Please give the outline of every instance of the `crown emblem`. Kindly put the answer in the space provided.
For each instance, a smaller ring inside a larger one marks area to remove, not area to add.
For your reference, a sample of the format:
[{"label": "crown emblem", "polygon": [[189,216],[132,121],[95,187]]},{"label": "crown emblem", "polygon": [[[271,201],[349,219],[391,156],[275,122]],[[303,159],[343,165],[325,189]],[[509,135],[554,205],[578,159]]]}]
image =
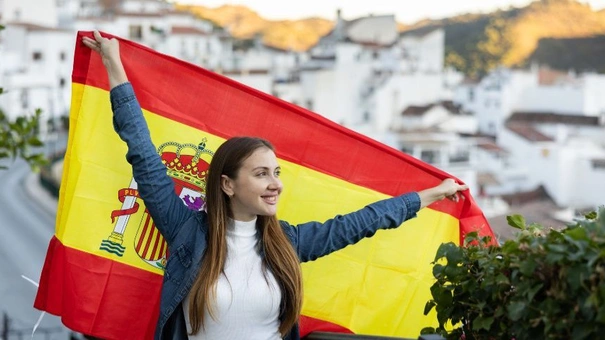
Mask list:
[{"label": "crown emblem", "polygon": [[205,147],[208,139],[204,138],[201,143],[197,145],[189,143],[183,144],[172,142],[166,142],[158,147],[158,152],[167,169],[167,173],[170,177],[182,181],[185,185],[189,184],[194,189],[205,191],[206,183],[206,176],[210,163],[203,158],[210,159],[214,153]]}]

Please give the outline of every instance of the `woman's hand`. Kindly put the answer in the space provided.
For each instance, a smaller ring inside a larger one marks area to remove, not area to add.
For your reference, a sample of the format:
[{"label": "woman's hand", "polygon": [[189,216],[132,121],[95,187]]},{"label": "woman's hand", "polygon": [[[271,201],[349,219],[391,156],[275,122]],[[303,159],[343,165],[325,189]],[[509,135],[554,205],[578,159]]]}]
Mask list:
[{"label": "woman's hand", "polygon": [[448,178],[443,181],[438,185],[434,187],[418,192],[421,200],[421,208],[425,207],[437,201],[447,198],[455,202],[459,201],[459,192],[469,189],[467,185],[458,184],[454,179]]},{"label": "woman's hand", "polygon": [[85,36],[82,39],[83,44],[99,54],[107,71],[111,88],[128,81],[127,77],[122,64],[120,56],[119,43],[118,39],[112,38],[110,39],[102,37],[100,33],[96,29],[93,33],[94,39]]}]

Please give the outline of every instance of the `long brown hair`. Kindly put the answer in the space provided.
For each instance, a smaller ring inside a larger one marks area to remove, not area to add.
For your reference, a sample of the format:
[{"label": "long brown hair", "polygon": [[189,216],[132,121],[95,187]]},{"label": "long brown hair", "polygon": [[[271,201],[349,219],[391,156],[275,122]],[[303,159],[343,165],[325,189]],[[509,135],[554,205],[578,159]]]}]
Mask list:
[{"label": "long brown hair", "polygon": [[[225,175],[235,180],[243,163],[254,151],[260,148],[275,149],[268,141],[259,138],[249,137],[235,137],[228,140],[218,148],[210,163],[206,186],[206,202],[208,218],[208,244],[199,273],[191,289],[190,295],[189,316],[192,330],[190,334],[196,334],[204,325],[204,311],[208,310],[211,317],[215,320],[216,284],[223,270],[227,254],[226,231],[229,217],[232,216],[228,197],[221,188],[221,176]],[[282,295],[279,318],[280,322],[279,331],[283,336],[292,328],[299,318],[302,305],[302,279],[300,266],[298,258],[292,246],[280,225],[277,216],[258,216],[256,222],[260,237],[261,248],[264,254],[263,261],[263,270],[269,269],[274,276],[281,290]]]}]

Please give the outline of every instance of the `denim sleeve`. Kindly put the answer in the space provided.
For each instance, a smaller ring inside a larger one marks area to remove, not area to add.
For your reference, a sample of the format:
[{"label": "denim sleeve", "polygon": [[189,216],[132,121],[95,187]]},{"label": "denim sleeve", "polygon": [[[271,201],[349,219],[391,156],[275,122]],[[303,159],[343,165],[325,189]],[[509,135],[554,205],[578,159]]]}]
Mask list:
[{"label": "denim sleeve", "polygon": [[126,156],[127,161],[131,164],[134,178],[137,183],[139,194],[155,224],[169,245],[185,220],[193,214],[184,204],[175,191],[174,181],[167,175],[167,170],[151,140],[149,130],[131,84],[123,83],[113,88],[110,92],[114,128],[122,140],[126,142],[128,149]]},{"label": "denim sleeve", "polygon": [[415,191],[407,194],[375,202],[357,211],[344,215],[339,215],[323,223],[317,222],[310,222],[294,226],[282,221],[282,226],[286,234],[291,240],[293,244],[301,262],[311,261],[355,243],[366,237],[371,237],[380,229],[388,229],[397,227],[407,220],[414,217],[420,208],[420,197]]}]

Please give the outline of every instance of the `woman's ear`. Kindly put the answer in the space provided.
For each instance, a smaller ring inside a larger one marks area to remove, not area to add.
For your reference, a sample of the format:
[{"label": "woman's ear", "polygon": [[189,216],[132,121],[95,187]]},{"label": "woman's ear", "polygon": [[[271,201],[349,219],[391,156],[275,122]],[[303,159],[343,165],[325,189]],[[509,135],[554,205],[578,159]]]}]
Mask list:
[{"label": "woman's ear", "polygon": [[232,197],[234,193],[233,188],[233,182],[229,177],[225,175],[221,175],[221,188],[223,191],[228,197]]}]

